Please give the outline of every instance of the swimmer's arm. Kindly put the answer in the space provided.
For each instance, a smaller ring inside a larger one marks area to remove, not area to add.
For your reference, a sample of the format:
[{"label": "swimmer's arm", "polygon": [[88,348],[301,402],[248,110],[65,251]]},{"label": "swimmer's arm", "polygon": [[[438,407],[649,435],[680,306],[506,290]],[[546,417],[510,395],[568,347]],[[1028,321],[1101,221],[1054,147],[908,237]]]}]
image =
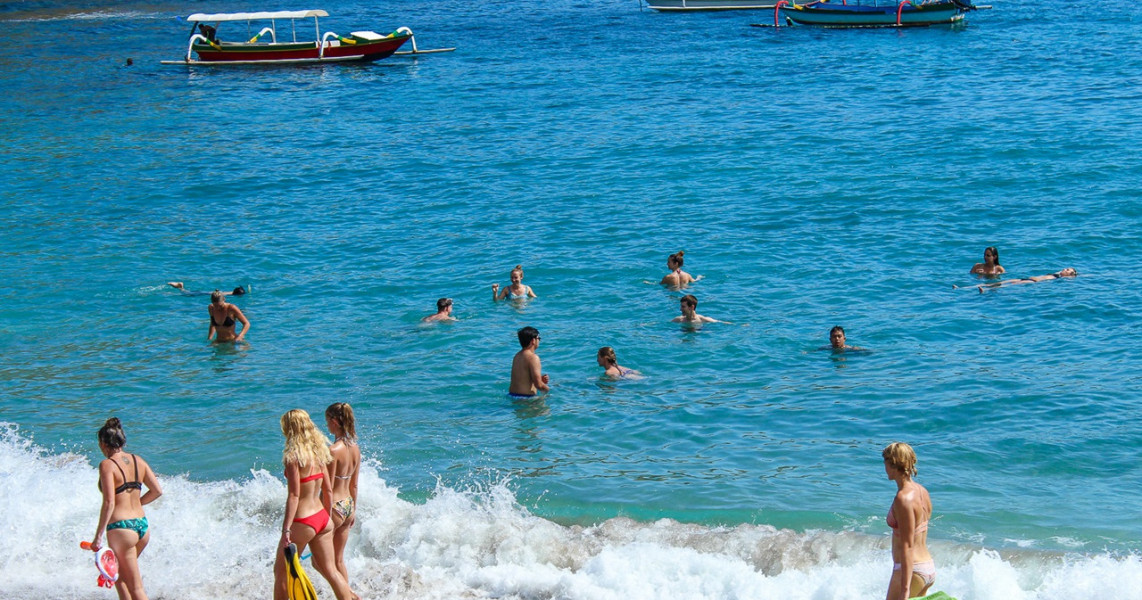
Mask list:
[{"label": "swimmer's arm", "polygon": [[214,336],[216,332],[216,327],[214,321],[213,314],[208,305],[208,316],[209,324],[207,340],[210,341]]},{"label": "swimmer's arm", "polygon": [[537,296],[534,292],[530,286],[527,286],[527,293],[529,297],[533,298],[537,298]]},{"label": "swimmer's arm", "polygon": [[287,481],[287,498],[281,538],[282,542],[279,546],[284,547],[290,543],[290,530],[295,518],[299,501],[301,483],[300,482],[300,472],[297,462],[291,461],[286,464],[285,469],[285,477]]},{"label": "swimmer's arm", "polygon": [[899,539],[901,554],[901,567],[899,571],[901,581],[898,589],[900,593],[899,600],[907,600],[910,595],[910,589],[913,568],[912,549],[916,525],[915,515],[910,502],[904,500],[903,496],[899,495],[893,509],[899,526],[897,533]]},{"label": "swimmer's arm", "polygon": [[681,316],[679,316],[672,319],[671,318],[671,322],[682,323],[680,322],[685,322],[685,317]]},{"label": "swimmer's arm", "polygon": [[106,459],[100,463],[100,488],[103,498],[97,530],[92,539],[92,550],[97,550],[102,546],[101,540],[115,507],[114,478],[114,473],[110,459]]},{"label": "swimmer's arm", "polygon": [[978,263],[973,266],[969,272],[971,274],[982,274],[984,266],[982,263]]},{"label": "swimmer's arm", "polygon": [[529,375],[532,382],[536,389],[545,392],[549,391],[548,383],[549,377],[541,373],[541,361],[537,355],[528,356],[528,361]]},{"label": "swimmer's arm", "polygon": [[250,323],[239,308],[235,305],[231,305],[233,309],[236,319],[243,324],[243,328],[234,341],[242,341],[244,337],[248,332],[250,328]]}]

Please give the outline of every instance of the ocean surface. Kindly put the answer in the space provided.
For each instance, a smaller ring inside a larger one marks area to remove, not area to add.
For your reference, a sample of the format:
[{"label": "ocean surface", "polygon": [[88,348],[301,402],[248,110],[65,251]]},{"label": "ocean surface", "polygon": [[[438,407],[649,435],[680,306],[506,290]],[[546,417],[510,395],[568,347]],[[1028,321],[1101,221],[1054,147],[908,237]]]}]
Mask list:
[{"label": "ocean surface", "polygon": [[[0,6],[0,494],[0,597],[18,599],[107,599],[78,541],[90,538],[98,516],[96,429],[111,415],[123,419],[130,443],[159,473],[166,494],[147,509],[154,534],[141,563],[151,598],[267,598],[284,501],[279,416],[298,406],[317,416],[335,400],[354,405],[365,457],[358,523],[348,548],[350,582],[364,598],[845,600],[883,597],[891,569],[885,514],[896,488],[884,475],[879,450],[893,440],[912,443],[936,508],[929,535],[941,589],[962,600],[1142,599],[1142,369],[1136,342],[1142,333],[1142,3],[996,2],[954,29],[836,30],[754,28],[773,13],[659,14],[629,0],[335,2],[324,5],[15,1]],[[413,29],[419,47],[457,51],[362,65],[212,69],[158,64],[185,55],[188,13],[320,8],[329,31]],[[245,346],[207,344],[207,296],[182,296],[167,280],[201,291],[252,284],[253,294],[233,300],[253,323]],[[505,398],[518,327],[537,326],[551,395],[528,403]],[[1011,277],[1075,268],[1079,278],[979,292],[969,270],[993,244]],[[491,283],[504,284],[517,263],[539,298],[520,304],[491,301]],[[668,254],[681,250],[698,282],[684,292],[659,287]],[[594,352],[607,344],[644,379],[602,380]],[[682,292],[698,296],[698,312],[727,322],[690,330],[672,322]],[[429,326],[418,323],[446,295],[460,321]],[[821,351],[837,324],[865,354]]]}]

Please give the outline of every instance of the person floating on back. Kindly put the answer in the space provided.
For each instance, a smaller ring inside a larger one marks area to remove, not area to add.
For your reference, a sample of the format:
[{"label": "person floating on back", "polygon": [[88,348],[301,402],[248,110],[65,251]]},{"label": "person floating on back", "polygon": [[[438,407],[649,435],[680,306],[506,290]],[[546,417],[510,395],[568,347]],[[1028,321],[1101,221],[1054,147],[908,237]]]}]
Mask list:
[{"label": "person floating on back", "polygon": [[549,379],[548,375],[542,373],[541,362],[536,352],[540,341],[540,333],[534,328],[529,326],[520,329],[517,333],[521,349],[513,358],[509,391],[509,397],[516,399],[532,398],[539,392],[547,393],[549,389],[548,383]]},{"label": "person floating on back", "polygon": [[725,322],[701,315],[696,312],[698,301],[696,297],[690,294],[683,296],[680,300],[681,315],[672,319],[672,322],[695,324],[706,323],[723,323]]},{"label": "person floating on back", "polygon": [[672,271],[661,279],[660,284],[675,288],[679,288],[684,287],[697,280],[682,269],[684,262],[684,251],[680,251],[669,256],[667,262],[668,268]]},{"label": "person floating on back", "polygon": [[1017,279],[1010,279],[978,286],[979,293],[983,293],[986,288],[997,288],[1010,285],[1016,285],[1049,281],[1062,278],[1072,278],[1077,276],[1077,271],[1073,268],[1065,268],[1057,272],[1050,274]]},{"label": "person floating on back", "polygon": [[507,298],[514,300],[523,300],[529,298],[536,298],[537,296],[530,286],[522,284],[524,274],[521,265],[516,265],[510,274],[511,284],[500,291],[500,287],[498,283],[492,284],[493,296],[494,301]]},{"label": "person floating on back", "polygon": [[[200,291],[195,291],[187,290],[182,282],[176,281],[167,282],[168,285],[177,289],[185,295],[190,296],[201,296],[210,295],[214,292]],[[219,292],[224,296],[234,295],[235,296],[241,296],[250,293],[246,286],[239,286],[230,291],[225,291]]]},{"label": "person floating on back", "polygon": [[992,246],[985,249],[984,254],[984,262],[975,264],[970,271],[971,274],[977,274],[989,277],[995,277],[1005,273],[1005,269],[1000,265],[997,247]]},{"label": "person floating on back", "polygon": [[452,298],[440,298],[437,302],[437,313],[423,318],[421,322],[452,321],[457,320],[451,316],[453,304]]}]

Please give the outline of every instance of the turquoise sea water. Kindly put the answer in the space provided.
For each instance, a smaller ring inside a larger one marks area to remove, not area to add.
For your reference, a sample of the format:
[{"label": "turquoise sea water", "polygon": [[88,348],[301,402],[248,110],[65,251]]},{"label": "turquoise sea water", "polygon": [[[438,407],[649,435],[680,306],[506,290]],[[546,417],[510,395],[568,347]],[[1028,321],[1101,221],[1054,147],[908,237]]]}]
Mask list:
[{"label": "turquoise sea water", "polygon": [[[360,66],[210,69],[160,66],[184,54],[187,13],[305,7],[212,3],[172,4],[16,2],[0,6],[0,115],[6,127],[0,142],[0,422],[0,485],[6,510],[0,524],[24,550],[0,559],[0,573],[19,597],[96,598],[85,557],[71,550],[97,520],[94,432],[108,415],[123,418],[131,444],[168,482],[166,496],[151,509],[155,542],[142,563],[153,597],[181,598],[203,578],[184,565],[207,556],[228,557],[215,596],[264,598],[281,504],[279,415],[298,406],[318,415],[332,401],[349,401],[357,412],[369,471],[362,485],[362,527],[350,547],[352,580],[371,597],[646,598],[859,598],[883,595],[890,568],[883,517],[895,489],[884,475],[878,451],[896,439],[914,444],[937,511],[930,535],[943,589],[963,599],[1142,597],[1142,562],[1138,560],[1142,377],[1138,376],[1142,105],[1141,7],[1123,2],[1085,11],[1068,2],[996,3],[960,28],[858,31],[752,28],[772,12],[662,15],[627,2],[470,3],[327,4],[332,31],[414,29],[420,48],[457,47],[457,52]],[[207,297],[185,297],[164,284],[174,279],[200,291],[252,283],[254,294],[234,300],[253,322],[248,346],[205,344]],[[526,324],[542,331],[541,357],[555,387],[543,401],[514,403],[504,397],[517,329]],[[700,313],[730,322],[687,331],[672,322],[681,293],[659,287],[667,254],[684,249]],[[968,270],[991,244],[1015,278],[1076,267],[1079,278],[978,293]],[[520,263],[539,298],[522,305],[491,302],[489,288]],[[647,377],[639,381],[603,381],[593,356],[605,344]],[[867,353],[839,356],[818,350],[836,323]],[[455,299],[457,323],[420,326],[441,295]],[[68,565],[44,582],[45,563]]]}]

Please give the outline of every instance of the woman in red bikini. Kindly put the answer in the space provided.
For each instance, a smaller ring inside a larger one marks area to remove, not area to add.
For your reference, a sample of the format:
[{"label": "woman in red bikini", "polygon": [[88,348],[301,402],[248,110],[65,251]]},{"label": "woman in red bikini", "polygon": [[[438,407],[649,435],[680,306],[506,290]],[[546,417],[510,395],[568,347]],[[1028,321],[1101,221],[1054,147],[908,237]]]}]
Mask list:
[{"label": "woman in red bikini", "polygon": [[275,580],[273,594],[274,600],[288,600],[288,594],[284,548],[292,542],[300,554],[308,544],[313,552],[313,566],[327,580],[338,600],[350,600],[356,597],[337,568],[334,557],[331,509],[332,488],[328,465],[332,460],[325,437],[319,432],[306,411],[295,408],[281,417],[281,428],[286,440],[283,456],[288,491],[282,533],[276,554],[274,569]]},{"label": "woman in red bikini", "polygon": [[909,598],[924,596],[933,583],[936,575],[933,559],[926,546],[928,526],[932,513],[932,503],[927,490],[912,479],[916,474],[916,454],[909,444],[898,442],[889,445],[882,452],[886,476],[897,484],[898,490],[887,515],[887,524],[892,530],[892,554],[894,565],[886,598],[890,600],[905,600]]}]

